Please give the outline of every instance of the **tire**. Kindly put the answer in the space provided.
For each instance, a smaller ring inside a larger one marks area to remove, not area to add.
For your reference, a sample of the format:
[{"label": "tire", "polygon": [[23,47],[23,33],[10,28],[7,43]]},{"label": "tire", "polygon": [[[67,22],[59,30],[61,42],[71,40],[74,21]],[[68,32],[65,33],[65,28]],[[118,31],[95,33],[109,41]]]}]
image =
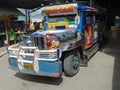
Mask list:
[{"label": "tire", "polygon": [[64,71],[65,75],[71,77],[77,74],[79,70],[80,58],[80,53],[76,50],[68,52],[67,52],[64,59]]}]

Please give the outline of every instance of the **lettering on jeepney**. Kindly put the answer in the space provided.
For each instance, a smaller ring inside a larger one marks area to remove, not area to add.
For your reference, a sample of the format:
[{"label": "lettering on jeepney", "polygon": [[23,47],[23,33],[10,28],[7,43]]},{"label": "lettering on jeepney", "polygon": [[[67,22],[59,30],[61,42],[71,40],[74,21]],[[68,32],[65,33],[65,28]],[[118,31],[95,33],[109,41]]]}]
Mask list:
[{"label": "lettering on jeepney", "polygon": [[56,7],[46,8],[45,11],[46,14],[51,14],[60,13],[64,13],[73,12],[74,11],[74,7],[71,5],[69,6],[62,6]]}]

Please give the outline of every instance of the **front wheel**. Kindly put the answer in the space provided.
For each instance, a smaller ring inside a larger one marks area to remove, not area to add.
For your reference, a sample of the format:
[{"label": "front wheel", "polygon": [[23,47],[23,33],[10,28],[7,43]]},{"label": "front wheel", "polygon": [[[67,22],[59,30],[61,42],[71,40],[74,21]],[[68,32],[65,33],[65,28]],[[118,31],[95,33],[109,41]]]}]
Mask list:
[{"label": "front wheel", "polygon": [[80,59],[80,55],[78,51],[76,50],[72,51],[71,51],[67,53],[66,54],[64,60],[64,72],[66,76],[70,76],[71,77],[78,73],[79,69]]}]

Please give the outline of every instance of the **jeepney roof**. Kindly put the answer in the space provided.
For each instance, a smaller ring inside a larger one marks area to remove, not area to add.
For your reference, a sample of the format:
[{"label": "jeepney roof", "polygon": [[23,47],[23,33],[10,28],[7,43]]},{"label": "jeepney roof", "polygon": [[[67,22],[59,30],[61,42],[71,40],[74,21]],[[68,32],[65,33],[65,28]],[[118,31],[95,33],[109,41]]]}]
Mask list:
[{"label": "jeepney roof", "polygon": [[70,3],[68,4],[58,5],[50,6],[46,6],[42,8],[42,14],[45,15],[58,15],[67,14],[71,13],[69,14],[74,13],[78,12],[77,11],[77,9],[83,11],[88,11],[95,12],[98,10],[96,9],[95,8],[84,5],[83,5],[76,3]]}]

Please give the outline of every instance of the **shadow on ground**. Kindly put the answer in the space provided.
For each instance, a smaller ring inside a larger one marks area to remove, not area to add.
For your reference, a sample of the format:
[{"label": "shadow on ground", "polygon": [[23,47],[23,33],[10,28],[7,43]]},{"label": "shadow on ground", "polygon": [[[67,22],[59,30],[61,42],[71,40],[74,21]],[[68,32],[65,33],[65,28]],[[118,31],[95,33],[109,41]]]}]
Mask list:
[{"label": "shadow on ground", "polygon": [[103,48],[101,51],[104,53],[112,56],[115,57],[114,63],[114,67],[113,71],[114,69],[113,73],[112,86],[112,90],[120,90],[120,40],[112,40],[104,47]]},{"label": "shadow on ground", "polygon": [[[120,90],[120,56],[119,57],[115,57],[115,62],[114,62],[114,72],[113,72],[113,85],[112,85],[112,90]],[[120,54],[119,54],[120,55]]]},{"label": "shadow on ground", "polygon": [[20,73],[16,73],[15,76],[21,79],[28,81],[39,83],[49,84],[54,85],[59,85],[63,82],[63,78],[62,77],[58,78],[44,77],[31,75],[26,74],[28,75]]}]

